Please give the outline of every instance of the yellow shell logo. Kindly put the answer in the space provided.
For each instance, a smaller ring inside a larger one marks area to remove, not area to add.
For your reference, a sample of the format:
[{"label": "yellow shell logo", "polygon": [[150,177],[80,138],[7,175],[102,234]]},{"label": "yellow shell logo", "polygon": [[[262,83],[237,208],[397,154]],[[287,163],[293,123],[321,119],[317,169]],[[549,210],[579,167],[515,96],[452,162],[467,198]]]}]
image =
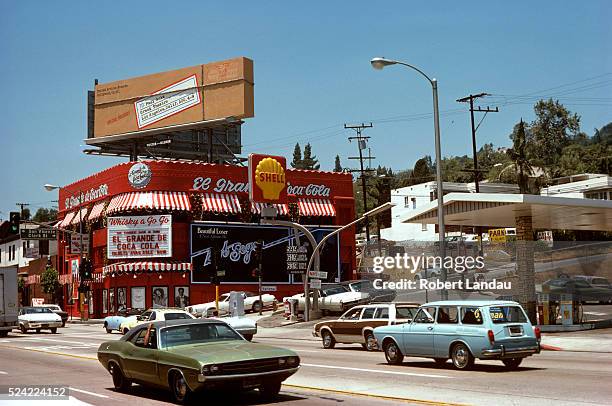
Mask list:
[{"label": "yellow shell logo", "polygon": [[268,157],[261,160],[258,164],[255,171],[255,181],[257,186],[262,190],[263,198],[270,200],[278,200],[280,192],[285,188],[285,172],[282,166],[276,159]]}]

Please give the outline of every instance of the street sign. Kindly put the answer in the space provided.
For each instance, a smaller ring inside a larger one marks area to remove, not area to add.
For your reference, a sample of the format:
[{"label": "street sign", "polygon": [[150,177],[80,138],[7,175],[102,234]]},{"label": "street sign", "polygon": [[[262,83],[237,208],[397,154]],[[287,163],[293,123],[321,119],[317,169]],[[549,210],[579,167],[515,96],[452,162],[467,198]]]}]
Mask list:
[{"label": "street sign", "polygon": [[310,288],[317,289],[321,289],[321,280],[319,279],[311,279],[310,282]]},{"label": "street sign", "polygon": [[23,240],[57,240],[57,230],[49,228],[38,228],[34,229],[26,228],[20,228],[20,238]]},{"label": "street sign", "polygon": [[217,277],[225,277],[226,271],[224,270],[218,270],[216,273]]},{"label": "street sign", "polygon": [[44,298],[33,298],[31,299],[32,303],[32,306],[40,306],[44,305]]},{"label": "street sign", "polygon": [[309,271],[308,273],[308,277],[311,278],[323,279],[327,279],[327,272],[319,271]]},{"label": "street sign", "polygon": [[[74,255],[81,254],[81,250],[80,246],[81,242],[81,238],[79,234],[72,233],[70,237],[71,240],[70,253]],[[83,250],[83,254],[89,254],[89,234],[82,234]]]},{"label": "street sign", "polygon": [[261,291],[264,292],[276,292],[277,290],[277,286],[268,285],[264,285],[261,287]]}]

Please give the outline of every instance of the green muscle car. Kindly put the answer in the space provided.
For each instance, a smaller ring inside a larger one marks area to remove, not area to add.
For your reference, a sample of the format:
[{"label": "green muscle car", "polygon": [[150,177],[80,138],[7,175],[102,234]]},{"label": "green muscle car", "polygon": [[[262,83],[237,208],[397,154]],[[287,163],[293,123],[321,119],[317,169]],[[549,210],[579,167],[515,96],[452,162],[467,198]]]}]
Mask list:
[{"label": "green muscle car", "polygon": [[249,342],[227,324],[219,320],[205,319],[182,319],[169,321],[160,321],[136,326],[119,340],[102,343],[98,350],[98,360],[112,375],[114,387],[118,390],[126,390],[131,386],[131,382],[170,389],[177,403],[185,403],[196,392],[206,389],[250,390],[257,388],[266,399],[274,398],[279,393],[282,382],[298,370],[300,361],[296,353],[290,350]]}]

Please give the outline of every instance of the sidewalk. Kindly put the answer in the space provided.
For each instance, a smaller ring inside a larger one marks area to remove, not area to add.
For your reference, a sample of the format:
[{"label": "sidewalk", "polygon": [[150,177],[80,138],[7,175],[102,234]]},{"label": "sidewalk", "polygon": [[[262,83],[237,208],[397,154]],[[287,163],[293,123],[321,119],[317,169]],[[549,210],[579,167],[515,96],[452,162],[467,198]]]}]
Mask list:
[{"label": "sidewalk", "polygon": [[542,336],[542,350],[563,351],[590,352],[612,353],[612,328],[601,329],[559,333],[544,333]]}]

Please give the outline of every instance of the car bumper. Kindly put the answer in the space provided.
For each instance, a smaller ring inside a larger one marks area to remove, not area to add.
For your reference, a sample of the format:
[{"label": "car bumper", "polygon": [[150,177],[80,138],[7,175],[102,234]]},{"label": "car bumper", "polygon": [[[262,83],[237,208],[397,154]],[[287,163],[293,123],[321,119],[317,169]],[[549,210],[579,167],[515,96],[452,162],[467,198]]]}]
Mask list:
[{"label": "car bumper", "polygon": [[55,328],[63,326],[61,321],[56,321],[54,322],[35,322],[23,323],[26,328],[31,329],[38,329]]},{"label": "car bumper", "polygon": [[504,345],[501,345],[500,348],[490,349],[483,349],[481,352],[481,358],[486,359],[493,359],[514,358],[531,356],[531,355],[539,353],[541,350],[539,342],[537,345],[531,346],[526,346],[509,349],[506,349]]},{"label": "car bumper", "polygon": [[253,328],[236,328],[236,331],[243,335],[253,335],[257,333],[257,327]]},{"label": "car bumper", "polygon": [[215,384],[232,383],[238,383],[250,380],[256,380],[260,379],[262,381],[271,380],[286,379],[298,371],[299,367],[298,365],[297,367],[265,372],[244,374],[228,375],[222,375],[218,376],[210,375],[198,374],[198,382],[206,384],[203,386],[214,386]]}]

